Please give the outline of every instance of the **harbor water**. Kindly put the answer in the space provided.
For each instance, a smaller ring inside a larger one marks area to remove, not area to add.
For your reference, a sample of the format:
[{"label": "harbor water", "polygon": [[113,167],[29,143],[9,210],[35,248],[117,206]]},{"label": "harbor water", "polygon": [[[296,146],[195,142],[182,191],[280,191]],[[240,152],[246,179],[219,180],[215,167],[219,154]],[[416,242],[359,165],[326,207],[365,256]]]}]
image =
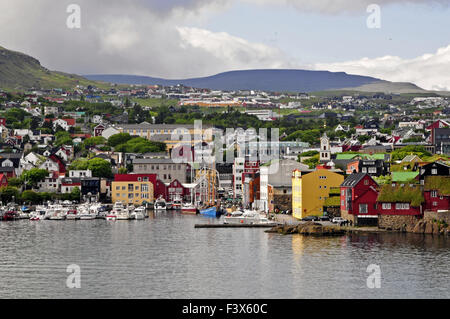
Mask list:
[{"label": "harbor water", "polygon": [[[450,298],[450,239],[426,235],[387,233],[349,235],[334,237],[304,237],[300,235],[288,236],[266,233],[260,228],[210,229],[195,229],[194,225],[200,223],[220,223],[218,219],[184,215],[174,212],[151,213],[145,221],[33,221],[0,222],[0,298],[251,298]],[[372,274],[367,272],[368,265],[379,265],[381,273],[381,288],[368,289],[367,278]],[[69,265],[80,266],[80,288],[68,289],[66,282],[71,273],[66,271]]]}]

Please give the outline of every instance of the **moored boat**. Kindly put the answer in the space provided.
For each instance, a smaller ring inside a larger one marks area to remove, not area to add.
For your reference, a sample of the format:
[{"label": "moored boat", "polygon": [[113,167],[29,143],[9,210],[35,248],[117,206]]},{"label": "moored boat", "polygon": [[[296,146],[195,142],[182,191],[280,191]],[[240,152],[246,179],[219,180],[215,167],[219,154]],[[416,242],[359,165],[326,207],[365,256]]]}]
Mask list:
[{"label": "moored boat", "polygon": [[141,220],[145,219],[146,215],[146,211],[145,207],[141,206],[137,208],[130,214],[130,218],[133,219],[137,220]]},{"label": "moored boat", "polygon": [[221,213],[222,212],[215,207],[211,207],[206,209],[200,210],[200,214],[206,217],[214,217],[212,218],[220,217]]},{"label": "moored boat", "polygon": [[154,209],[157,210],[166,210],[167,208],[166,202],[164,198],[161,195],[155,202]]},{"label": "moored boat", "polygon": [[198,212],[197,207],[194,205],[190,203],[185,203],[187,204],[182,205],[181,213],[184,214],[197,214]]},{"label": "moored boat", "polygon": [[246,210],[247,211],[236,211],[224,217],[224,224],[269,224],[270,222],[267,217],[266,217],[258,212]]}]

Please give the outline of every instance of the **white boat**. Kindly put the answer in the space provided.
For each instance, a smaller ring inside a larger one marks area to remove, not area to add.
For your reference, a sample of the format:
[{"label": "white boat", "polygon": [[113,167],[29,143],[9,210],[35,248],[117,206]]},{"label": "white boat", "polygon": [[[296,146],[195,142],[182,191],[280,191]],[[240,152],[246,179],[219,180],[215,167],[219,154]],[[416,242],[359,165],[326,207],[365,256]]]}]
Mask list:
[{"label": "white boat", "polygon": [[183,203],[181,210],[182,214],[197,214],[197,207],[191,203],[185,203],[184,205]]},{"label": "white boat", "polygon": [[144,220],[146,216],[146,208],[142,206],[141,206],[137,208],[130,214],[130,218],[132,219],[139,220]]},{"label": "white boat", "polygon": [[89,204],[87,204],[79,206],[78,211],[79,219],[82,220],[92,220],[96,219],[97,215],[97,214],[92,212],[90,209],[90,208]]},{"label": "white boat", "polygon": [[156,210],[166,210],[167,208],[166,202],[164,198],[161,196],[155,201],[154,208]]},{"label": "white boat", "polygon": [[180,197],[176,197],[173,201],[172,208],[174,210],[181,210],[182,208],[182,199]]},{"label": "white boat", "polygon": [[56,220],[65,220],[66,218],[66,212],[65,208],[61,205],[60,204],[56,204],[54,205],[50,205],[45,216],[47,218],[45,219]]},{"label": "white boat", "polygon": [[129,220],[130,218],[128,208],[126,208],[122,202],[119,201],[115,203],[111,212],[111,215],[116,217],[116,220]]},{"label": "white boat", "polygon": [[269,224],[271,223],[265,215],[260,213],[256,211],[244,210],[246,211],[236,211],[227,216],[225,216],[224,220],[224,224]]}]

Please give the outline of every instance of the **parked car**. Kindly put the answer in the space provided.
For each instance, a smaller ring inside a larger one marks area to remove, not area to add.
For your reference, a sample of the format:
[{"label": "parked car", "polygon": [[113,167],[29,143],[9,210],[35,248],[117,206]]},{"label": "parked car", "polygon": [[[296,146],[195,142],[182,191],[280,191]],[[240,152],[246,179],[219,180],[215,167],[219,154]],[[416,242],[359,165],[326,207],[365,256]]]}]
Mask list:
[{"label": "parked car", "polygon": [[347,221],[347,220],[341,217],[335,217],[334,219],[333,217],[332,223],[341,224]]},{"label": "parked car", "polygon": [[320,221],[330,221],[330,218],[327,216],[322,216],[321,218],[320,216]]},{"label": "parked car", "polygon": [[304,218],[303,217],[302,221],[318,221],[320,220],[319,217],[315,216],[308,216]]}]

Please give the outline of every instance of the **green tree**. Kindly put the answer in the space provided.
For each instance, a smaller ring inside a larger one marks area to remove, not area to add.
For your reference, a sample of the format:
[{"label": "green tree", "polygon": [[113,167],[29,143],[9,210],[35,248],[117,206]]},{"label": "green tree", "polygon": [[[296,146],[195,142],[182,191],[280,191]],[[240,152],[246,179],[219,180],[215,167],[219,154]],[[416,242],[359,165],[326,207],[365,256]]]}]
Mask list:
[{"label": "green tree", "polygon": [[80,187],[76,187],[72,189],[70,196],[71,200],[75,201],[79,201],[81,196],[81,192],[79,188]]},{"label": "green tree", "polygon": [[120,133],[110,137],[108,140],[108,145],[112,147],[114,147],[118,145],[124,144],[130,140],[132,139],[131,135],[127,133]]},{"label": "green tree", "polygon": [[110,162],[101,158],[94,158],[88,161],[88,169],[92,171],[92,175],[95,177],[101,177],[108,178],[112,177],[112,171]]},{"label": "green tree", "polygon": [[39,182],[49,175],[48,171],[44,169],[32,168],[33,169],[23,172],[21,178],[24,182],[25,185],[31,185],[32,187],[36,187]]},{"label": "green tree", "polygon": [[10,186],[6,186],[8,187],[4,187],[0,188],[0,201],[4,204],[18,200],[20,195],[19,191],[17,188]]}]

